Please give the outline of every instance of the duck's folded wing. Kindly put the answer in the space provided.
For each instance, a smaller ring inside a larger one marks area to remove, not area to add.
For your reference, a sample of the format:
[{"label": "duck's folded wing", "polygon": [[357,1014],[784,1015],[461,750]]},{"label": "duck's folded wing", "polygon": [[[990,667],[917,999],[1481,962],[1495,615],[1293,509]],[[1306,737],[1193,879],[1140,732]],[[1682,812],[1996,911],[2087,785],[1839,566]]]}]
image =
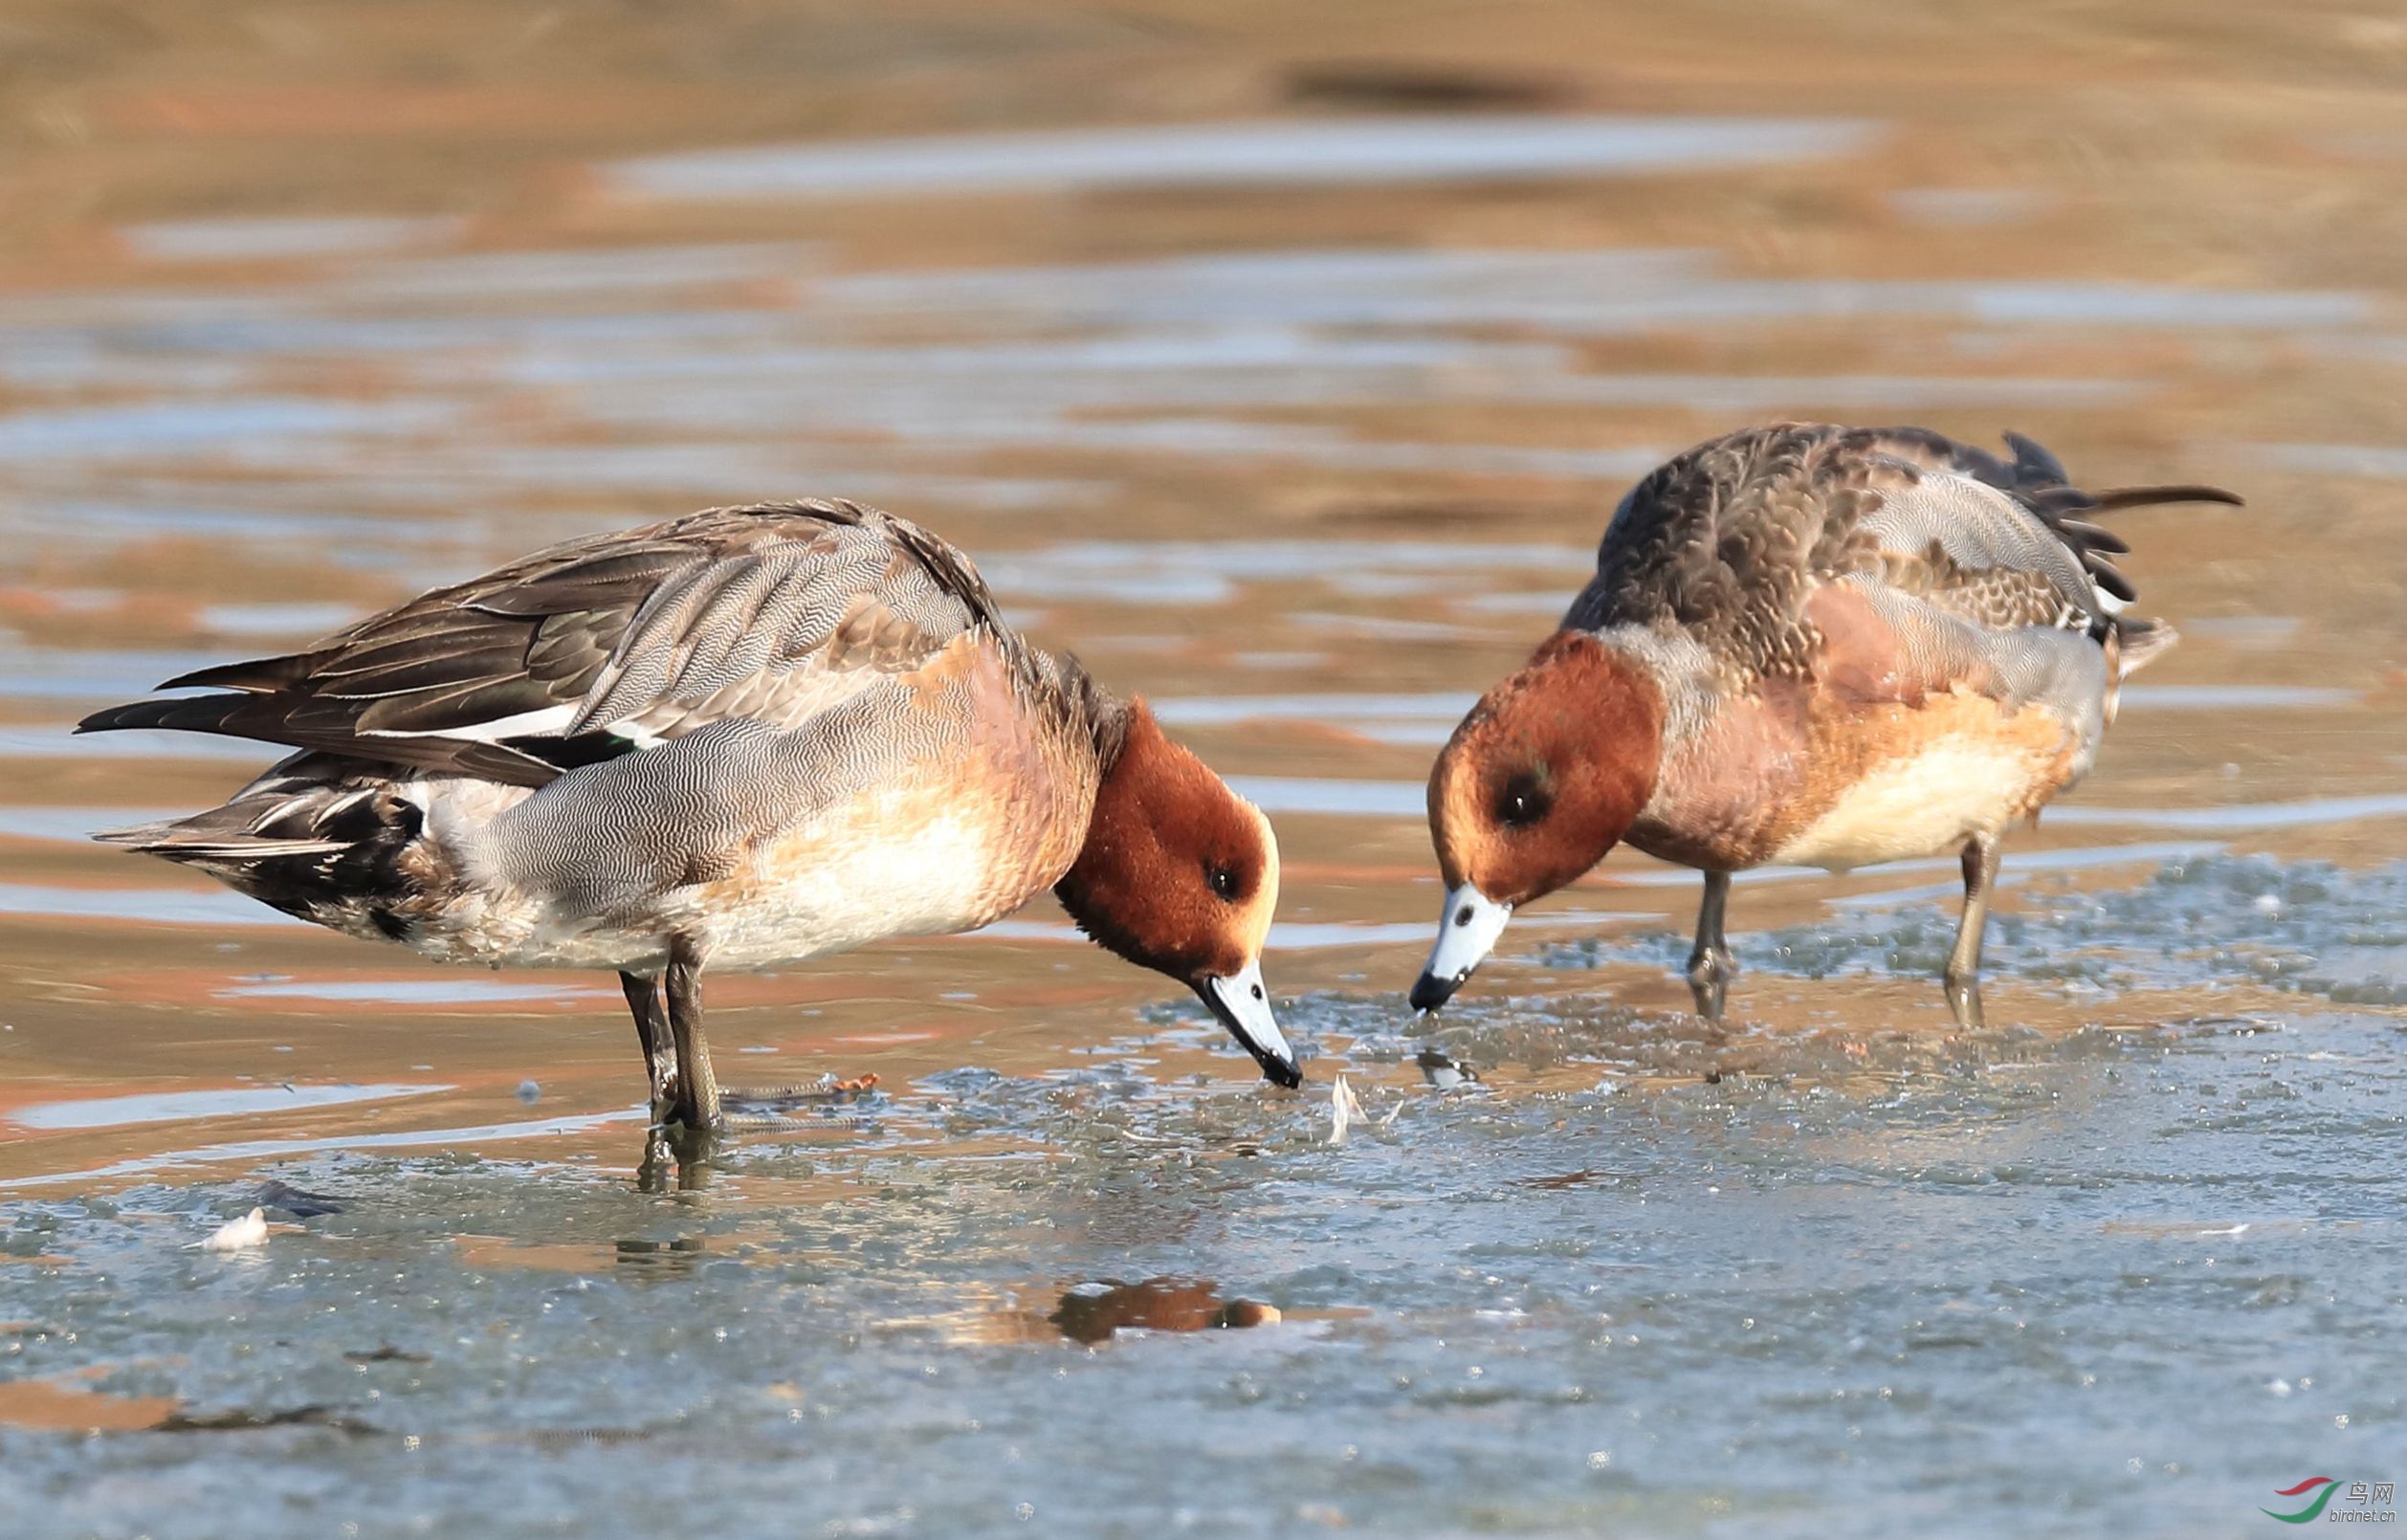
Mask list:
[{"label": "duck's folded wing", "polygon": [[2123,543],[2069,513],[2088,500],[2063,483],[2054,460],[2035,457],[2007,462],[1927,431],[1785,424],[1726,435],[1671,460],[1639,483],[1618,509],[1600,547],[1597,577],[1573,605],[1564,625],[1587,630],[1625,625],[1684,630],[1747,672],[1775,672],[1797,665],[1806,650],[1802,608],[1821,585],[1867,577],[1982,626],[2091,624],[2111,611],[2098,591],[2126,596],[2130,587],[2107,561]]},{"label": "duck's folded wing", "polygon": [[983,582],[960,552],[904,521],[845,502],[812,503],[713,511],[645,530],[573,540],[376,615],[299,653],[202,670],[161,687],[215,689],[226,693],[137,703],[88,717],[78,731],[131,727],[181,727],[524,784],[544,784],[568,765],[646,746],[711,722],[740,717],[791,729],[890,674],[914,669],[970,627],[1001,625]]},{"label": "duck's folded wing", "polygon": [[1982,627],[2003,631],[2035,625],[2102,634],[2131,591],[2116,573],[2112,580],[2123,591],[2102,591],[2095,565],[2047,517],[2011,494],[1968,474],[1892,462],[1868,468],[1874,492],[1857,524],[1877,565],[1862,575]]},{"label": "duck's folded wing", "polygon": [[[1807,605],[1823,635],[1822,669],[1829,682],[1873,681],[1872,697],[1918,699],[1931,693],[1974,692],[2014,707],[2039,703],[2089,735],[2112,715],[2126,631],[2169,643],[2172,632],[2123,613],[2132,590],[2109,559],[2126,547],[2108,532],[2072,518],[2066,510],[2088,499],[2073,488],[2010,488],[1972,471],[1876,459],[1864,468],[1866,489],[1847,563],[1831,575],[1835,590]],[[1852,613],[1876,618],[1874,648],[1828,620]],[[1856,607],[1831,602],[1850,594]]]},{"label": "duck's folded wing", "polygon": [[[2214,503],[2241,507],[2244,499],[2223,488],[2196,484],[2141,485],[2087,491],[2073,485],[2061,460],[2034,440],[2013,431],[2002,435],[2013,455],[2011,460],[1924,429],[1852,429],[1834,445],[1835,458],[1881,467],[1904,464],[1970,480],[1997,491],[2030,517],[2032,523],[2067,550],[2095,588],[2107,596],[2102,606],[2127,633],[2145,632],[2149,624],[2121,617],[2119,604],[2137,597],[2114,559],[2131,551],[2129,543],[2095,521],[2119,510],[2179,503]],[[2137,638],[2125,634],[2126,645]]]}]

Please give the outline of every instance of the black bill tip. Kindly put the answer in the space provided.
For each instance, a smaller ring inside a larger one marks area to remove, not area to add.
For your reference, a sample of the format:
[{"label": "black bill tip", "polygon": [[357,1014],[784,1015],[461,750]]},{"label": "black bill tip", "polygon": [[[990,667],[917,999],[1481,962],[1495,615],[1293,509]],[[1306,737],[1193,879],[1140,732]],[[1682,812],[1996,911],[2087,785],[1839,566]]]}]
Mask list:
[{"label": "black bill tip", "polygon": [[1253,1054],[1267,1081],[1285,1089],[1296,1089],[1304,1082],[1300,1067],[1292,1060],[1284,1059],[1258,1049],[1253,1049]]},{"label": "black bill tip", "polygon": [[1448,1001],[1464,980],[1460,976],[1449,979],[1424,971],[1412,986],[1408,999],[1413,1009],[1424,1014],[1435,1012]]}]

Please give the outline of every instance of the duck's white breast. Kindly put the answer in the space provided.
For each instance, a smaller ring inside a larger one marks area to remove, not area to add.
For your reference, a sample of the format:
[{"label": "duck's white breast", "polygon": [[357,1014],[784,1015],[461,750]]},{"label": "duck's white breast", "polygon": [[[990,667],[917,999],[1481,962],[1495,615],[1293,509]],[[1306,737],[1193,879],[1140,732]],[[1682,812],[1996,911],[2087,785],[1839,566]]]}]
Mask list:
[{"label": "duck's white breast", "polygon": [[845,803],[764,846],[736,874],[679,892],[664,920],[699,936],[714,966],[764,967],[837,953],[891,936],[950,934],[985,925],[1024,901],[1029,886],[1005,869],[1015,865],[1014,842],[988,803],[929,797],[923,787],[884,789]]},{"label": "duck's white breast", "polygon": [[1975,834],[1996,836],[2055,791],[2058,755],[2043,755],[2013,739],[1957,735],[1933,740],[1908,755],[1877,764],[1843,791],[1823,812],[1775,850],[1772,862],[1839,870],[1954,851]]}]

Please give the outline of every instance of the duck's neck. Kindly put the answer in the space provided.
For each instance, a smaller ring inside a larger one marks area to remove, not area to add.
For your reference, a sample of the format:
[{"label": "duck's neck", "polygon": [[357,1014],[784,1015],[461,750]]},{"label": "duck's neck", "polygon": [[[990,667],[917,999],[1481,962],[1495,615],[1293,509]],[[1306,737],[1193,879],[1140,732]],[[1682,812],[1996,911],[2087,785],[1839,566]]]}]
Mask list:
[{"label": "duck's neck", "polygon": [[1098,692],[1098,710],[1089,718],[1094,745],[1096,781],[1077,855],[1053,887],[1057,897],[1087,935],[1124,957],[1137,955],[1133,937],[1123,934],[1123,917],[1137,906],[1140,895],[1129,891],[1132,876],[1158,837],[1155,823],[1165,754],[1173,748],[1141,698],[1121,702]]}]

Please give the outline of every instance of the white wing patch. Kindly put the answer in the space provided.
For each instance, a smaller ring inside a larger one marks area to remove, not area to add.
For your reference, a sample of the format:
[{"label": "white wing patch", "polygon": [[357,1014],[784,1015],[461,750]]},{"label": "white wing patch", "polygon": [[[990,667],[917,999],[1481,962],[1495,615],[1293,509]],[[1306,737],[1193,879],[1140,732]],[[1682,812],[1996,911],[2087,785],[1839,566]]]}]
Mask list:
[{"label": "white wing patch", "polygon": [[573,702],[482,722],[436,730],[409,731],[372,728],[359,735],[364,737],[437,737],[491,743],[513,737],[555,736],[564,731],[574,719],[580,707]]}]

